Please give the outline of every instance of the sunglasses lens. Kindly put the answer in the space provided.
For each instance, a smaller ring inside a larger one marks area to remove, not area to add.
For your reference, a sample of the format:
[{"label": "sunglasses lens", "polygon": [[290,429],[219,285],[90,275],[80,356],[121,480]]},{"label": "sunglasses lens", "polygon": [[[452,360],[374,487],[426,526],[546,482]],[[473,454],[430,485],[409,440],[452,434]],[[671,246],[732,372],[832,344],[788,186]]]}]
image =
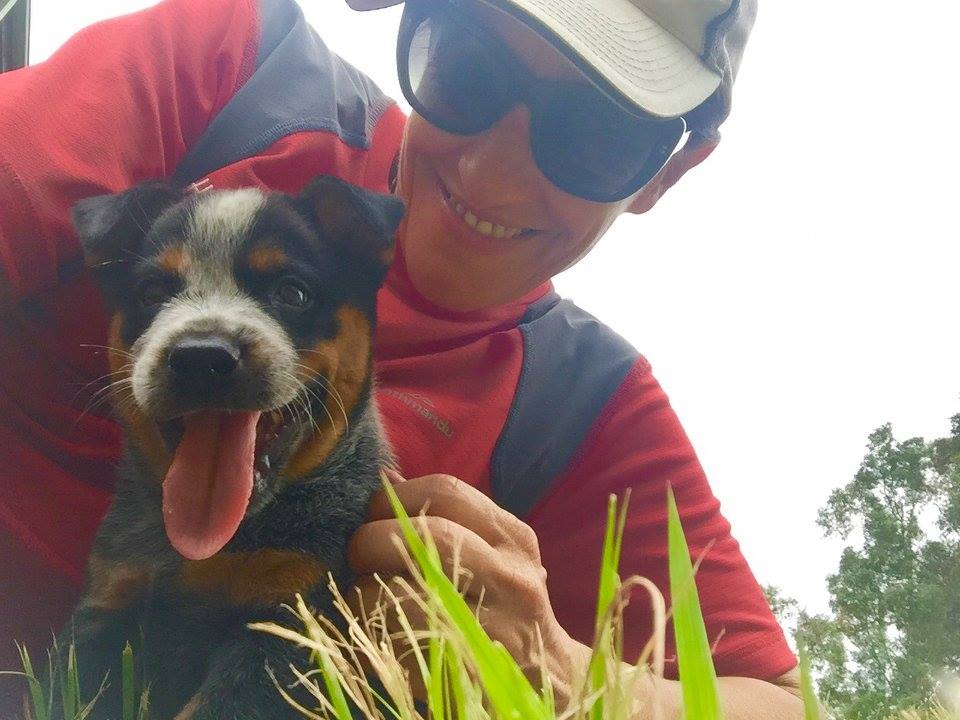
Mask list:
[{"label": "sunglasses lens", "polygon": [[422,19],[411,35],[406,58],[409,84],[413,97],[409,101],[432,123],[450,132],[468,134],[479,132],[493,125],[516,100],[514,83],[497,58],[492,56],[475,34],[442,12]]},{"label": "sunglasses lens", "polygon": [[626,112],[591,86],[578,85],[559,89],[537,107],[531,130],[531,142],[534,155],[542,172],[555,184],[574,195],[599,201],[614,201],[628,196],[644,185],[660,170],[675,148],[684,130],[683,121],[646,121]]},{"label": "sunglasses lens", "polygon": [[527,105],[531,114],[530,141],[533,155],[542,174],[565,192],[590,200],[610,202],[625,198],[643,186],[662,168],[684,133],[684,120],[660,121],[632,115],[588,82],[552,81],[530,78],[496,39],[464,20],[465,13],[445,3],[412,2],[408,0],[401,32],[398,58],[404,92],[413,108],[430,123],[448,132],[466,135],[485,132],[520,102]]}]

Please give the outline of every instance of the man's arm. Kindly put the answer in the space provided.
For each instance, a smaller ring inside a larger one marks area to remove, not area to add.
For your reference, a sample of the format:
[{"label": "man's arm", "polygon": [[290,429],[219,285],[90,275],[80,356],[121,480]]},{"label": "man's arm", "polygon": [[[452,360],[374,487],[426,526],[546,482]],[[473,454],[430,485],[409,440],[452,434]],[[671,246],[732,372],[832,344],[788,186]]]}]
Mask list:
[{"label": "man's arm", "polygon": [[[589,643],[593,632],[591,620],[604,535],[607,499],[612,494],[622,498],[629,489],[631,494],[621,560],[621,576],[643,575],[669,596],[666,493],[672,487],[692,557],[699,562],[696,577],[700,603],[719,675],[772,680],[795,668],[797,663],[723,515],[694,451],[664,393],[644,360],[640,360],[626,377],[578,451],[569,468],[526,519],[539,536],[553,606],[562,625],[578,640]],[[625,615],[625,658],[634,659],[652,633],[649,603],[636,593]],[[667,632],[667,676],[676,677],[672,632]]]},{"label": "man's arm", "polygon": [[5,272],[2,266],[0,266],[0,315],[12,306],[12,298]]},{"label": "man's arm", "polygon": [[[751,678],[729,677],[718,677],[718,688],[725,719],[730,720],[769,720],[773,718],[799,718],[803,716],[802,702],[798,694],[788,687],[792,673],[772,681],[764,681]],[[654,687],[648,687],[644,712],[633,720],[646,720],[658,717],[653,711],[653,703],[659,703],[665,719],[682,717],[681,687],[679,681],[657,680]]]},{"label": "man's arm", "polygon": [[69,221],[69,210],[80,197],[119,191],[149,177],[167,177],[210,122],[254,70],[260,38],[258,0],[169,0],[144,11],[96,24],[75,35],[45,63],[0,75],[0,307],[7,306],[56,283],[62,266],[80,255]]}]

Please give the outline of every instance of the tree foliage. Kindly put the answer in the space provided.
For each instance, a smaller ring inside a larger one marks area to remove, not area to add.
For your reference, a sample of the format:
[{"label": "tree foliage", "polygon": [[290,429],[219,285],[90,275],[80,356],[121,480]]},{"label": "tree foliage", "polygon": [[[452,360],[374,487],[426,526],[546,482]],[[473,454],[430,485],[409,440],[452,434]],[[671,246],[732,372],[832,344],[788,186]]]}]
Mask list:
[{"label": "tree foliage", "polygon": [[871,720],[886,717],[899,710],[926,706],[933,699],[937,682],[946,673],[960,673],[960,415],[953,417],[951,436],[926,443],[921,437],[897,441],[889,423],[870,434],[866,456],[852,481],[833,492],[817,520],[826,533],[848,541],[836,572],[828,577],[832,615],[808,615],[774,592],[771,600],[780,617],[794,615],[798,639],[809,648],[823,699],[843,717]]}]

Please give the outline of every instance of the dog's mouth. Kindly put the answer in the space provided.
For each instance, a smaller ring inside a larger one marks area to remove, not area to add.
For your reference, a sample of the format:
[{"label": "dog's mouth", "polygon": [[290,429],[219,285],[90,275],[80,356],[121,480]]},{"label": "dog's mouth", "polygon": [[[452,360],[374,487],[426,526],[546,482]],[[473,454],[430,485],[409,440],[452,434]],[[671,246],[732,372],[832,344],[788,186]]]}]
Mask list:
[{"label": "dog's mouth", "polygon": [[[289,448],[298,430],[290,417],[284,417],[284,410],[262,412],[256,426],[256,433],[254,459],[255,483],[259,483],[276,474],[276,470],[286,458]],[[186,429],[185,416],[179,416],[159,423],[160,433],[170,452],[175,453],[183,438]],[[221,412],[233,412],[228,409]]]},{"label": "dog's mouth", "polygon": [[161,424],[161,433],[173,452],[173,459],[163,482],[163,516],[168,538],[175,549],[186,558],[196,560],[208,558],[223,548],[236,532],[254,498],[261,496],[282,465],[299,432],[298,424],[289,420],[281,411],[231,410],[212,408],[193,412]]}]

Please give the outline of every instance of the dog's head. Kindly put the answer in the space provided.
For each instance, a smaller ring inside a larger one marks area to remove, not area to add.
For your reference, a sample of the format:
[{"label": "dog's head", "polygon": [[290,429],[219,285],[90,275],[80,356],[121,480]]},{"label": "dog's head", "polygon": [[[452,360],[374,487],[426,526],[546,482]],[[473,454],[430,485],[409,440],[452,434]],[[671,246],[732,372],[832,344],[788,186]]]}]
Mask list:
[{"label": "dog's head", "polygon": [[141,184],[122,194],[94,197],[77,203],[72,216],[89,266],[95,270],[112,314],[109,346],[118,413],[126,428],[128,443],[151,466],[163,484],[163,513],[169,539],[180,553],[195,560],[214,554],[233,536],[244,516],[262,506],[278,489],[318,468],[369,396],[375,299],[393,255],[393,236],[403,214],[403,203],[391,197],[371,193],[329,177],[320,177],[296,197],[250,189],[188,193],[159,181]]}]

